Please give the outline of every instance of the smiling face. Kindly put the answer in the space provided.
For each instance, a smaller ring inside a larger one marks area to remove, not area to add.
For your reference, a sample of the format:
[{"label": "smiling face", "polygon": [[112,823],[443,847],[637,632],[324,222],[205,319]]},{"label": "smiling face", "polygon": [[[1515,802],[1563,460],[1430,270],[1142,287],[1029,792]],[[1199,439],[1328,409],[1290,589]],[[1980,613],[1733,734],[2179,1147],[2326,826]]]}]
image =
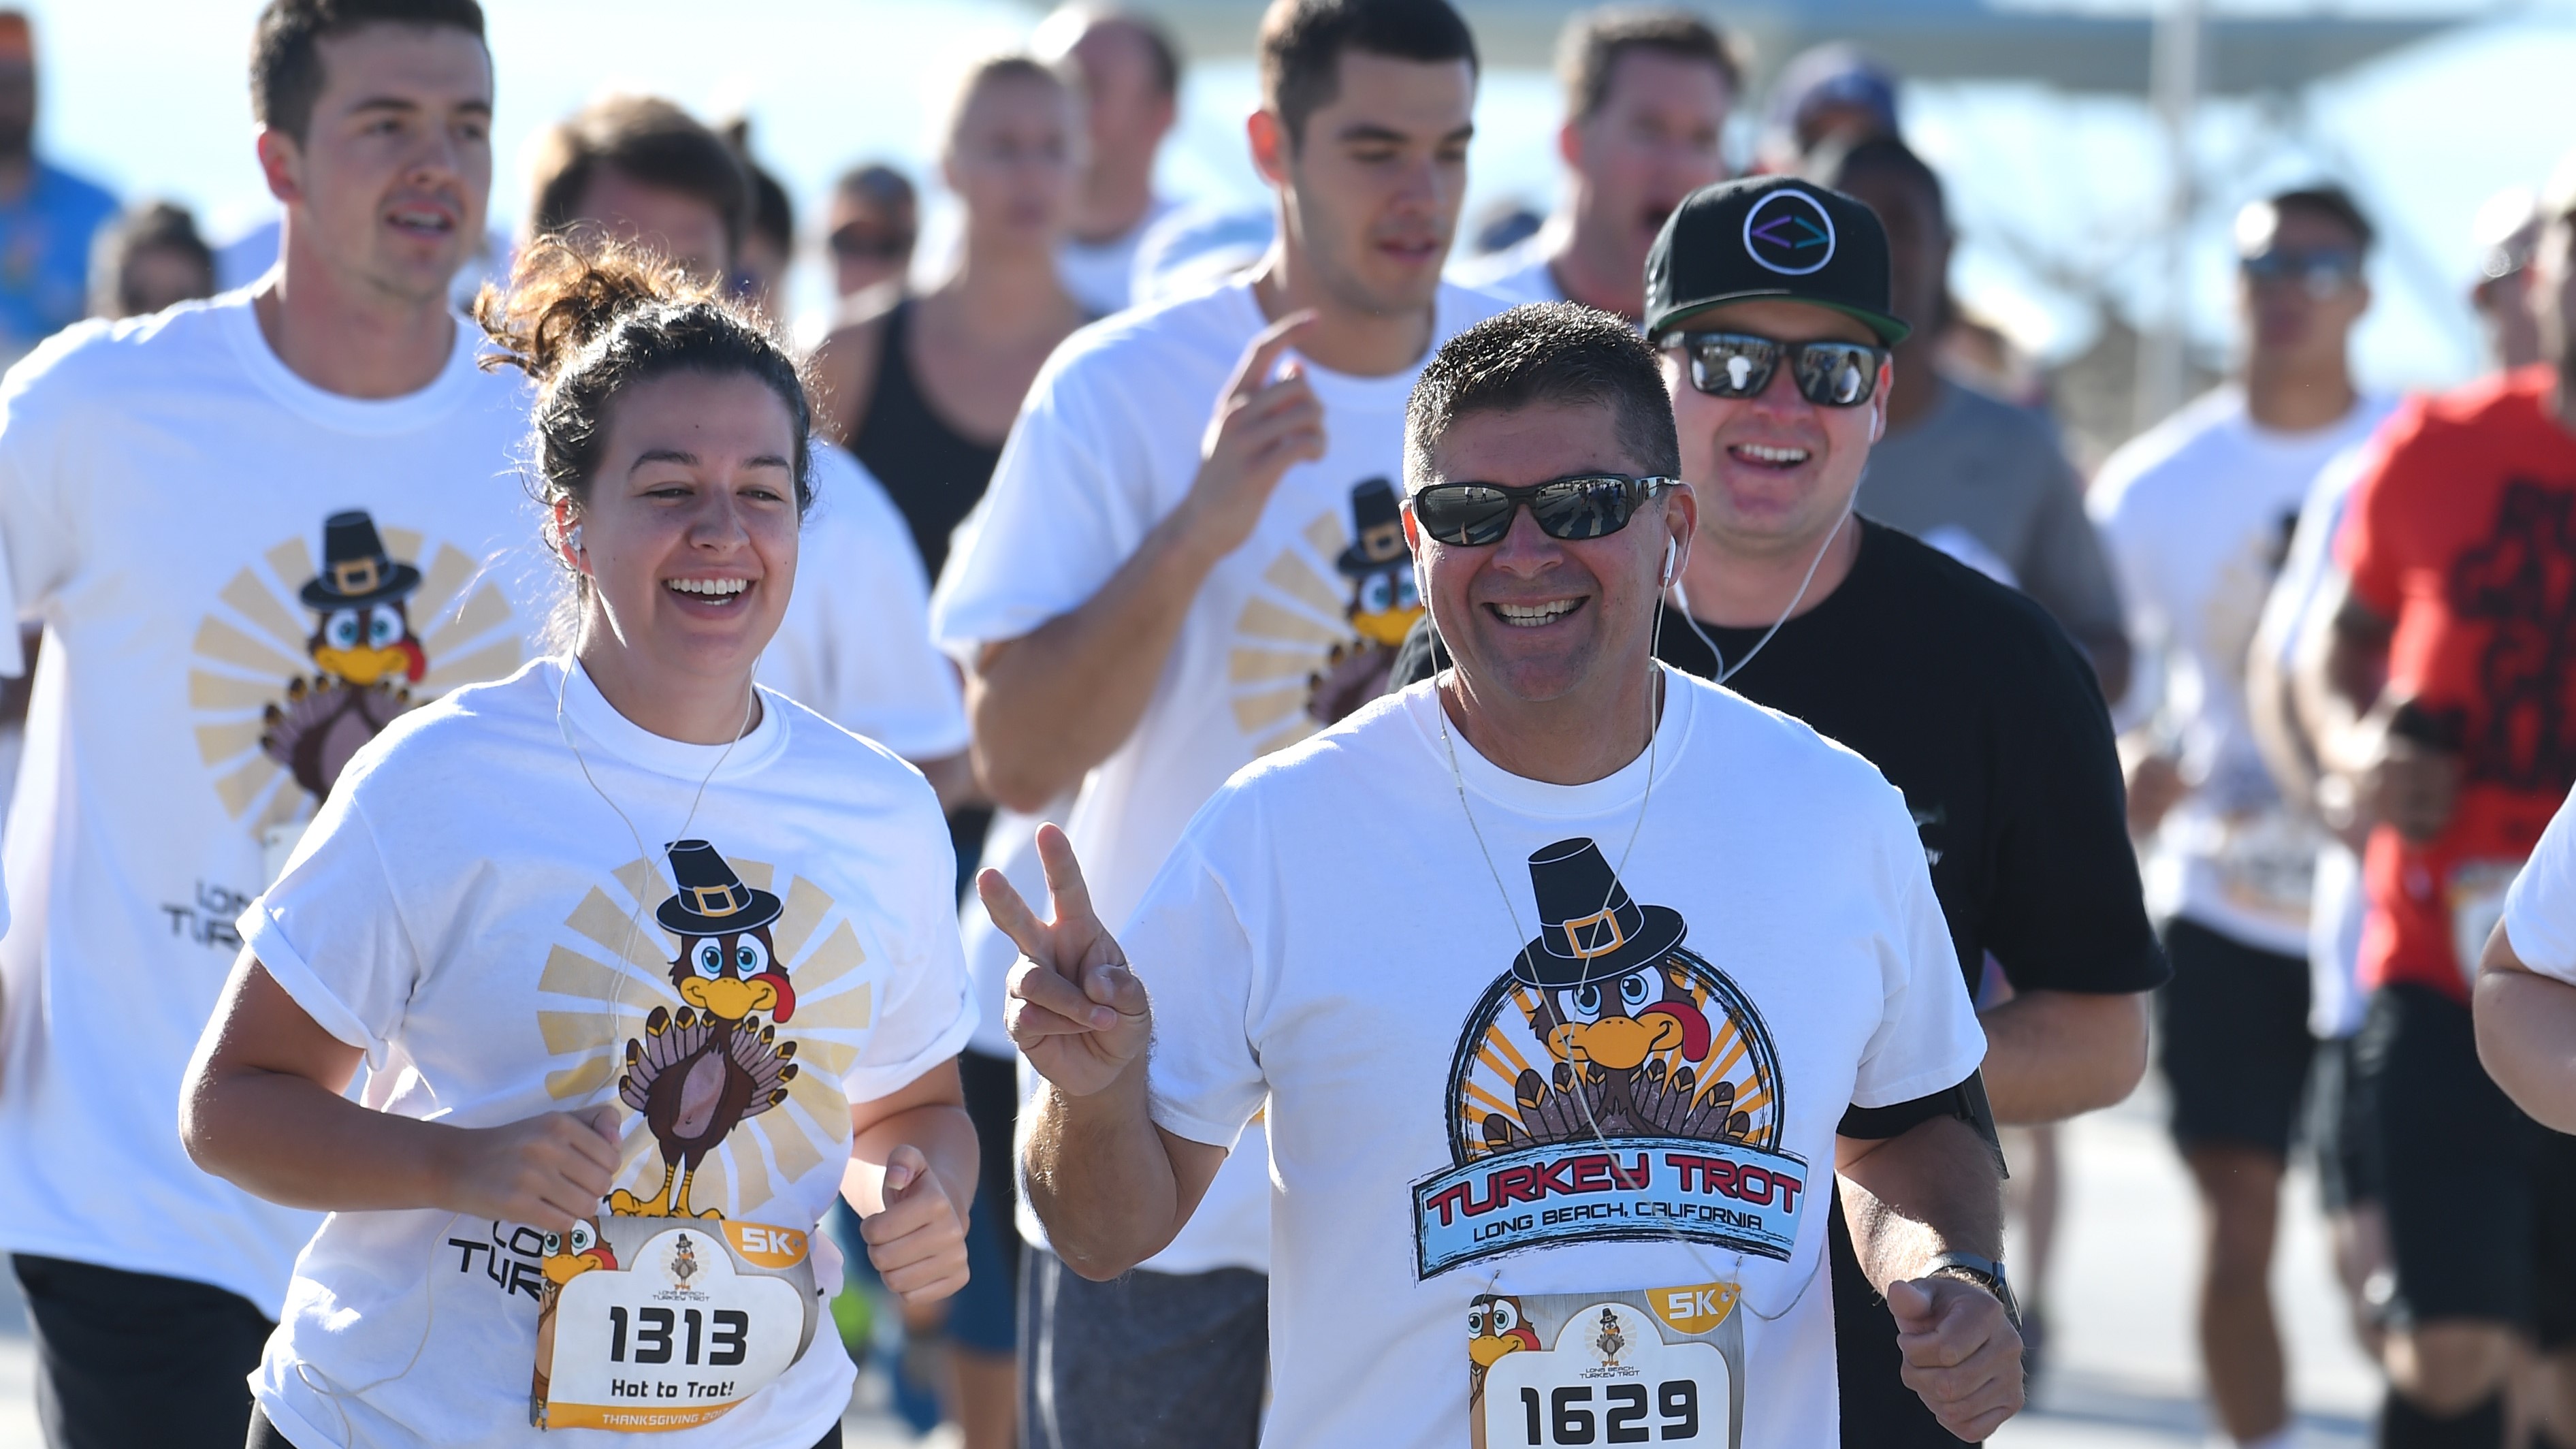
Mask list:
[{"label": "smiling face", "polygon": [[1251,121],[1255,163],[1285,197],[1288,237],[1297,265],[1306,269],[1323,292],[1344,308],[1380,316],[1417,311],[1434,300],[1465,190],[1476,76],[1467,61],[1418,62],[1347,50],[1338,59],[1338,90],[1333,100],[1306,117],[1302,137],[1290,138],[1278,116],[1265,110]]},{"label": "smiling face", "polygon": [[1568,123],[1562,146],[1579,179],[1575,246],[1600,248],[1599,263],[1638,286],[1652,242],[1668,215],[1693,191],[1724,178],[1722,137],[1732,97],[1723,74],[1706,61],[1633,46],[1615,60],[1601,104],[1590,117]]},{"label": "smiling face", "polygon": [[787,606],[798,556],[793,424],[786,406],[764,382],[745,373],[705,374],[681,371],[629,385],[612,401],[600,467],[584,498],[565,520],[583,530],[578,565],[589,578],[580,654],[596,675],[604,667],[643,690],[736,701]]},{"label": "smiling face", "polygon": [[943,175],[966,209],[968,228],[978,243],[1009,242],[1024,247],[1052,247],[1067,224],[1085,150],[1074,95],[1061,83],[1032,75],[1008,74],[983,79],[959,111],[943,157]]},{"label": "smiling face", "polygon": [[[1430,606],[1463,676],[1473,689],[1495,688],[1516,701],[1535,703],[1582,697],[1614,698],[1620,681],[1643,677],[1650,664],[1652,622],[1667,548],[1686,537],[1696,517],[1689,489],[1672,489],[1643,504],[1624,529],[1604,537],[1571,541],[1548,538],[1526,508],[1516,510],[1504,541],[1483,547],[1445,545],[1423,534],[1408,508],[1405,519],[1408,540],[1427,570]],[[1615,412],[1603,403],[1472,412],[1457,417],[1429,451],[1430,482],[1477,482],[1522,486],[1593,471],[1636,476],[1649,472],[1620,445]]]},{"label": "smiling face", "polygon": [[441,301],[455,272],[482,240],[491,171],[492,80],[488,56],[478,39],[454,27],[378,23],[317,42],[325,80],[302,140],[274,128],[261,132],[258,151],[272,193],[288,206],[289,248],[314,257],[349,287],[416,303]]},{"label": "smiling face", "polygon": [[[1698,529],[1724,552],[1748,556],[1811,553],[1838,523],[1858,484],[1893,381],[1884,367],[1870,404],[1847,408],[1818,406],[1801,395],[1785,361],[1756,398],[1728,399],[1703,394],[1690,382],[1687,363],[1677,351],[1666,351],[1661,359],[1678,429],[1682,475],[1698,491]],[[1786,342],[1830,340],[1878,344],[1868,326],[1840,312],[1808,304],[1767,300],[1714,307],[1675,324],[1679,329],[1742,332]]]},{"label": "smiling face", "polygon": [[755,1012],[776,1011],[780,1002],[773,965],[775,945],[766,926],[746,932],[684,939],[680,953],[670,975],[683,1001],[717,1018],[736,1022]]}]

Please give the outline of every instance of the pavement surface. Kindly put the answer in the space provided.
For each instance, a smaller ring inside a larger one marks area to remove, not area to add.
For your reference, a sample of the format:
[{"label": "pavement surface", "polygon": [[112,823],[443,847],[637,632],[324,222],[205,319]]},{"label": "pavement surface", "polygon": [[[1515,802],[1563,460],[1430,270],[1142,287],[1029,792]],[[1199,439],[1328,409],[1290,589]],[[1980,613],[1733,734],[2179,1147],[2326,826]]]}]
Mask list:
[{"label": "pavement surface", "polygon": [[[2052,1272],[2053,1363],[2032,1407],[1993,1438],[1996,1449],[2168,1449],[2209,1444],[2199,1392],[2200,1374],[2190,1332],[2190,1282],[2197,1256],[2197,1216],[2184,1175],[2162,1132],[2152,1083],[2128,1104],[2064,1128],[2067,1177],[2058,1261]],[[2353,1345],[2332,1277],[2312,1180],[2303,1170],[2292,1176],[2275,1279],[2290,1350],[2293,1398],[2301,1413],[2302,1449],[2344,1449],[2369,1443],[2368,1419],[2378,1394],[2376,1375]],[[40,1449],[32,1392],[34,1358],[13,1280],[0,1272],[0,1449]],[[882,1385],[864,1382],[846,1427],[849,1449],[886,1449],[918,1442],[872,1405],[882,1402]]]}]

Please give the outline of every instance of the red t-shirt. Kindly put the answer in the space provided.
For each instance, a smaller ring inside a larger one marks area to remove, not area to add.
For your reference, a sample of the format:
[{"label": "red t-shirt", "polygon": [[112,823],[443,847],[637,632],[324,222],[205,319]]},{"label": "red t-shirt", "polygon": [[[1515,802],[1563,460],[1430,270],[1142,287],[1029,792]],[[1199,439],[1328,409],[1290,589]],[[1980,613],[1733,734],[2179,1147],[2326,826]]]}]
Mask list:
[{"label": "red t-shirt", "polygon": [[2556,373],[2545,364],[2409,404],[2383,426],[2374,460],[2356,487],[2338,546],[2360,602],[2394,623],[2387,688],[2396,699],[2411,700],[2462,758],[2463,773],[2456,811],[2440,836],[2418,847],[2383,825],[2371,837],[2364,862],[2369,911],[2359,951],[2363,984],[2421,983],[2465,1001],[2467,975],[2501,906],[2502,892],[2576,779],[2576,438],[2548,410]]}]

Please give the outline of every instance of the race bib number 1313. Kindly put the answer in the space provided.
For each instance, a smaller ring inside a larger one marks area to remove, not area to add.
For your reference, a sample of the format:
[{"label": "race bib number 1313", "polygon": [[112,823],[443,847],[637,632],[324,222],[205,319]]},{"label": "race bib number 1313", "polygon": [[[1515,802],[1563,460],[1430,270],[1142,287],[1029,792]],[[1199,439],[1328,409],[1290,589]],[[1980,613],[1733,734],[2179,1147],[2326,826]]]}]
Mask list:
[{"label": "race bib number 1313", "polygon": [[1663,1289],[1546,1295],[1484,1294],[1472,1301],[1469,1317],[1471,1443],[1478,1449],[1537,1449],[1579,1445],[1654,1444],[1736,1449],[1742,1417],[1742,1336],[1735,1284],[1707,1284]]}]

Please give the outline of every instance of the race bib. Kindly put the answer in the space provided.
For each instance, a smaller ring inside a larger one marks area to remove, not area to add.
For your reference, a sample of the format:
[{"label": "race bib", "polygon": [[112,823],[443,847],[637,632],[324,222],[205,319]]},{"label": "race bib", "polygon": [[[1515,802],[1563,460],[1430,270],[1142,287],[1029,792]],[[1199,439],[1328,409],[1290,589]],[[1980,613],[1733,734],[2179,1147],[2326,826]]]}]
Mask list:
[{"label": "race bib", "polygon": [[805,1233],[754,1222],[605,1216],[546,1243],[530,1422],[540,1429],[587,1427],[640,1433],[684,1429],[711,1421],[742,1403],[802,1357],[815,1332],[819,1305]]},{"label": "race bib", "polygon": [[1659,1289],[1544,1295],[1484,1294],[1473,1299],[1469,1314],[1471,1444],[1477,1449],[1535,1449],[1539,1446],[1654,1444],[1736,1449],[1743,1415],[1743,1336],[1736,1308],[1741,1289],[1731,1283]]},{"label": "race bib", "polygon": [[2457,966],[2468,989],[2474,991],[2484,947],[2503,916],[2507,894],[2524,863],[2519,860],[2480,860],[2459,862],[2448,874],[2446,896]]}]

